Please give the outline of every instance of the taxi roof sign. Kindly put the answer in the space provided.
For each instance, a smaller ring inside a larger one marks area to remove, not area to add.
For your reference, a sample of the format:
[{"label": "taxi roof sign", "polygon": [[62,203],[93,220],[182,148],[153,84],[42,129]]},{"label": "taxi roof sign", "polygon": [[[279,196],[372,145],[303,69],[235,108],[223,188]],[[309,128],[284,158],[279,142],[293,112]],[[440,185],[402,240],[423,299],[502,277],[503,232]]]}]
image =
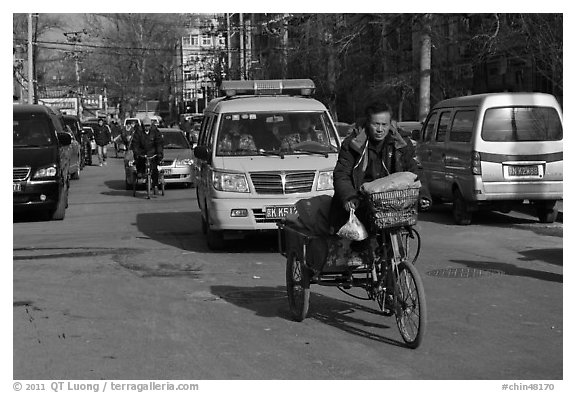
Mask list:
[{"label": "taxi roof sign", "polygon": [[232,97],[238,95],[296,95],[309,96],[314,92],[315,86],[313,81],[309,79],[287,79],[285,80],[233,80],[222,81],[220,89],[227,97]]}]

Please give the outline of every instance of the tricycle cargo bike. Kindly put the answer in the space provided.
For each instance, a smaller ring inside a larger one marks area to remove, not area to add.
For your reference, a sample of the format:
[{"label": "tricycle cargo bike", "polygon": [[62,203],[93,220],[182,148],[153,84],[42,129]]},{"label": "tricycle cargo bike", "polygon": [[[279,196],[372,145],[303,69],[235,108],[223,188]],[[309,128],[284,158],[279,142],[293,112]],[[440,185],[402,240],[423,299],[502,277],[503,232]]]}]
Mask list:
[{"label": "tricycle cargo bike", "polygon": [[[311,285],[334,286],[353,297],[364,300],[373,300],[377,303],[379,311],[386,316],[394,316],[402,338],[409,348],[417,348],[421,343],[426,329],[427,321],[426,302],[422,280],[414,264],[420,250],[420,237],[414,227],[417,216],[418,188],[369,194],[366,198],[371,210],[372,225],[369,230],[370,250],[360,261],[341,261],[348,257],[337,251],[342,249],[341,242],[337,236],[318,236],[312,234],[304,228],[295,226],[285,219],[278,223],[278,240],[280,253],[286,257],[286,285],[290,310],[294,320],[301,321],[305,319],[309,309]],[[365,289],[366,297],[356,296],[346,290],[353,287]]]}]

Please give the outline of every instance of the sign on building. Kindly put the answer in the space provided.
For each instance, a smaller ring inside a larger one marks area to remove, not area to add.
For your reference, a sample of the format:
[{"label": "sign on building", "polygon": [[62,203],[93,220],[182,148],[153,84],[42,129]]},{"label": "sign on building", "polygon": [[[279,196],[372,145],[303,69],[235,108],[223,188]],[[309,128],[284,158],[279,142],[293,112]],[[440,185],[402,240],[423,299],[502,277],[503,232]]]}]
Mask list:
[{"label": "sign on building", "polygon": [[78,100],[75,98],[43,98],[38,100],[40,104],[41,104],[53,107],[57,109],[62,113],[68,115],[78,115]]},{"label": "sign on building", "polygon": [[82,98],[82,106],[86,109],[92,110],[97,109],[102,109],[102,95],[87,95],[83,97]]}]

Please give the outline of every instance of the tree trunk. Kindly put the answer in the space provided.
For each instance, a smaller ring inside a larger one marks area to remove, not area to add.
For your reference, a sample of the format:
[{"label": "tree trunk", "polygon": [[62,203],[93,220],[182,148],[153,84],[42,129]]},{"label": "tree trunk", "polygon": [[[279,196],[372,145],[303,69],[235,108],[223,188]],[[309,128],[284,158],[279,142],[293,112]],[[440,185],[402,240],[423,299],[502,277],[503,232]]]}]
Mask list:
[{"label": "tree trunk", "polygon": [[424,121],[430,109],[430,89],[431,67],[431,23],[429,15],[425,15],[422,19],[420,58],[420,72],[419,115],[419,120]]}]

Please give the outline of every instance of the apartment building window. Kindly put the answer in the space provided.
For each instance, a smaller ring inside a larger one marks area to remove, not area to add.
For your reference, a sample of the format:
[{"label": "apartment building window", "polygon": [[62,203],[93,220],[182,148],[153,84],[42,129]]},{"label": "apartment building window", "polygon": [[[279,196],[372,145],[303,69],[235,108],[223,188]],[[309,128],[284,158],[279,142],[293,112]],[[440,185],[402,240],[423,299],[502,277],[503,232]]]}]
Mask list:
[{"label": "apartment building window", "polygon": [[192,44],[191,36],[185,36],[183,37],[182,38],[182,45],[185,46],[191,46]]},{"label": "apartment building window", "polygon": [[212,37],[208,35],[202,35],[201,44],[203,46],[211,46],[212,44]]},{"label": "apartment building window", "polygon": [[198,36],[191,36],[191,45],[193,46],[197,46],[199,45],[199,41]]},{"label": "apartment building window", "polygon": [[184,79],[187,81],[192,80],[192,72],[187,70],[185,71],[184,72]]}]

